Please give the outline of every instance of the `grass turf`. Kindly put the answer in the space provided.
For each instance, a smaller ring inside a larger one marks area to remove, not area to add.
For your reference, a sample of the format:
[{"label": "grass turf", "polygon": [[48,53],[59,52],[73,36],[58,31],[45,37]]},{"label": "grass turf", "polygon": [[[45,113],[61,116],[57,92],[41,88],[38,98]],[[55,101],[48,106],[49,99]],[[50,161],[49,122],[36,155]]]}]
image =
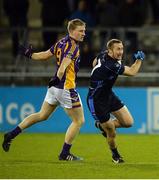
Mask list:
[{"label": "grass turf", "polygon": [[[98,134],[80,134],[77,138],[72,148],[72,152],[80,156],[84,157],[84,162],[64,162],[58,160],[58,155],[60,151],[63,144],[64,134],[28,134],[23,133],[14,140],[11,147],[10,151],[6,153],[0,147],[0,178],[6,178],[4,179],[15,178],[27,178],[38,179],[42,178],[46,179],[49,178],[51,179],[56,178],[65,179],[63,178],[74,179],[81,178],[98,179],[102,178],[107,179],[124,179],[128,179],[155,178],[159,178],[159,135],[117,135],[118,148],[124,158],[126,162],[123,164],[113,164],[111,161],[111,154],[106,143],[104,138]],[[3,134],[0,134],[0,143],[3,139]]]}]

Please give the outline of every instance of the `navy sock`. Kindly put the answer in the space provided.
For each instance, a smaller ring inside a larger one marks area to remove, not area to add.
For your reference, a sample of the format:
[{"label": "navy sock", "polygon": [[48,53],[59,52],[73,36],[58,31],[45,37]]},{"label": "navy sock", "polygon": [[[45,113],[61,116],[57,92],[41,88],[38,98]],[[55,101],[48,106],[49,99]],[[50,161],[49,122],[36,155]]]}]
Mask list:
[{"label": "navy sock", "polygon": [[72,145],[73,144],[70,144],[64,143],[63,148],[60,154],[61,155],[65,155],[70,153],[70,149]]},{"label": "navy sock", "polygon": [[115,149],[111,149],[112,155],[115,156],[120,157],[119,153],[118,152],[117,148],[113,148]]},{"label": "navy sock", "polygon": [[17,127],[10,132],[9,133],[11,139],[15,138],[16,136],[22,132],[22,131],[18,125]]}]

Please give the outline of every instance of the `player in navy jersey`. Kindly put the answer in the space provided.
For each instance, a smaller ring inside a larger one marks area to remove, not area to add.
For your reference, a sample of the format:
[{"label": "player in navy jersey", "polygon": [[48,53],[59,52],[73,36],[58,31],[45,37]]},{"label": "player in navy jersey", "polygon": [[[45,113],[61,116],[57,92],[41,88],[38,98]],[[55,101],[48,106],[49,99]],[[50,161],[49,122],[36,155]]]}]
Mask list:
[{"label": "player in navy jersey", "polygon": [[36,113],[32,114],[24,119],[16,128],[9,132],[4,135],[4,140],[2,146],[5,152],[9,151],[10,145],[12,140],[25,129],[36,123],[42,121],[47,120],[50,115],[54,112],[58,105],[62,106],[66,112],[72,120],[72,122],[69,127],[66,133],[65,137],[65,141],[61,152],[59,155],[59,160],[74,161],[78,161],[84,159],[74,155],[70,153],[71,146],[73,141],[78,133],[81,127],[84,122],[84,117],[82,103],[79,95],[75,88],[76,88],[76,75],[78,71],[80,58],[79,57],[80,54],[79,49],[79,42],[82,42],[84,38],[86,25],[82,20],[78,19],[74,19],[70,21],[69,20],[67,28],[68,30],[68,35],[63,38],[53,45],[49,50],[41,52],[35,53],[32,52],[32,47],[20,46],[20,53],[25,56],[31,59],[36,60],[46,60],[53,56],[56,58],[56,62],[57,70],[54,74],[49,83],[49,87],[45,98],[40,111]]},{"label": "player in navy jersey", "polygon": [[[107,44],[107,49],[105,52],[101,52],[95,59],[93,62],[93,69],[91,73],[89,93],[88,92],[87,103],[90,111],[95,120],[95,124],[102,132],[102,133],[107,139],[108,144],[112,153],[112,161],[115,163],[120,163],[124,162],[123,158],[119,154],[115,140],[116,133],[115,128],[124,127],[131,127],[133,123],[133,118],[131,114],[126,106],[115,94],[112,89],[113,86],[118,76],[119,75],[134,76],[139,70],[143,60],[145,56],[142,51],[137,51],[133,56],[135,61],[130,67],[122,65],[121,61],[123,54],[123,44],[121,40],[115,39],[111,39]],[[116,118],[112,120],[110,114],[111,114]]]}]

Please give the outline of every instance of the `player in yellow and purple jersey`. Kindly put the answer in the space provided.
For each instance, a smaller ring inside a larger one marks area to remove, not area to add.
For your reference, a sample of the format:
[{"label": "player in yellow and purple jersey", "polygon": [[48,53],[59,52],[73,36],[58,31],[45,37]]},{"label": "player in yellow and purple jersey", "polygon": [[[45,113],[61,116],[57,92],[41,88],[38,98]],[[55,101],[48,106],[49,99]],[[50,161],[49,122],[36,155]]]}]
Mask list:
[{"label": "player in yellow and purple jersey", "polygon": [[62,106],[66,112],[72,120],[72,122],[67,131],[65,137],[65,141],[61,152],[59,156],[59,160],[74,161],[78,161],[84,159],[74,155],[70,153],[71,146],[73,141],[75,137],[78,133],[81,127],[84,122],[84,117],[82,104],[79,95],[76,90],[76,75],[79,69],[79,60],[80,62],[79,54],[80,56],[79,47],[79,42],[82,42],[84,38],[86,25],[82,20],[78,19],[74,19],[70,21],[69,20],[67,28],[68,30],[68,35],[64,37],[64,38],[60,40],[48,50],[46,51],[35,53],[32,52],[32,47],[20,46],[20,53],[25,56],[31,59],[36,60],[46,60],[54,55],[56,58],[56,63],[57,69],[54,75],[51,79],[49,83],[49,87],[47,93],[40,111],[36,113],[32,114],[24,119],[16,128],[9,132],[4,135],[4,140],[2,146],[5,152],[9,151],[10,145],[12,140],[25,129],[38,122],[46,120],[55,110],[58,105]]},{"label": "player in yellow and purple jersey", "polygon": [[[77,41],[68,35],[62,39],[55,44],[55,45],[50,48],[50,51],[56,56],[57,64],[57,70],[63,62],[64,58],[68,58],[72,60],[70,64],[69,63],[69,67],[67,70],[64,74],[59,84],[55,86],[61,89],[70,89],[75,88],[75,83],[76,75],[79,69],[79,60],[80,62],[79,53],[79,46],[78,41]],[[52,81],[54,79],[53,77]]]}]

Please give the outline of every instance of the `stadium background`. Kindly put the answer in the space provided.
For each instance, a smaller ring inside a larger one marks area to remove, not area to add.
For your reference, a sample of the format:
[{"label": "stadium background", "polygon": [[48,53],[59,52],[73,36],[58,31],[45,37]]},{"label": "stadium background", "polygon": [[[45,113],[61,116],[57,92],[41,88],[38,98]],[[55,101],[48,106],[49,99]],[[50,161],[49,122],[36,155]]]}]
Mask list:
[{"label": "stadium background", "polygon": [[[88,1],[65,1],[61,0],[55,5],[53,1],[49,0],[36,0],[32,1],[24,0],[23,2],[18,0],[10,1],[1,1],[0,22],[1,26],[0,31],[1,40],[0,47],[0,89],[1,93],[0,102],[0,131],[7,131],[16,125],[31,111],[38,111],[46,91],[47,86],[49,79],[54,73],[55,68],[55,59],[44,62],[27,61],[24,57],[18,56],[16,44],[20,43],[24,44],[31,43],[36,51],[45,50],[51,46],[55,40],[61,37],[66,31],[66,23],[69,19],[77,17],[81,18],[87,22],[87,35],[85,41],[81,46],[81,69],[78,76],[77,86],[80,87],[80,93],[82,97],[84,105],[86,123],[81,132],[98,132],[93,126],[93,120],[88,111],[86,103],[86,99],[87,89],[89,85],[89,78],[91,70],[91,63],[93,59],[99,51],[105,48],[105,43],[108,39],[116,37],[122,39],[125,46],[124,63],[128,65],[133,63],[131,56],[135,50],[140,49],[145,52],[146,58],[138,75],[132,78],[120,77],[116,84],[119,97],[127,104],[135,118],[135,123],[134,128],[119,130],[124,133],[154,133],[159,132],[159,115],[157,107],[159,107],[159,92],[158,88],[159,82],[159,51],[158,41],[159,33],[158,29],[159,13],[153,8],[158,8],[158,2],[142,1],[124,0],[120,2],[114,0],[112,1],[98,0]],[[47,132],[64,132],[69,121],[62,119],[67,119],[63,112],[59,110],[52,116],[50,121],[46,122],[45,128],[39,129],[43,124],[39,125],[28,131]],[[22,106],[27,103],[31,104],[32,108],[24,109],[24,115],[20,116]],[[56,15],[58,10],[61,10],[58,21]],[[115,16],[115,12],[119,14],[120,18]],[[59,127],[55,127],[57,121]],[[61,7],[62,2],[65,6]],[[151,90],[155,85],[155,89]],[[27,23],[24,25],[24,20]],[[123,9],[125,13],[123,16]]]},{"label": "stadium background", "polygon": [[[21,178],[25,177],[32,178],[112,178],[154,178],[159,177],[156,173],[159,167],[157,163],[159,155],[151,148],[150,144],[157,150],[159,127],[159,49],[158,41],[159,37],[159,2],[156,0],[151,1],[147,0],[87,0],[83,1],[71,0],[60,0],[55,2],[51,0],[0,0],[0,133],[0,139],[3,133],[15,127],[23,118],[29,114],[39,110],[47,89],[47,85],[50,77],[54,74],[55,67],[55,63],[54,59],[44,62],[29,61],[24,57],[17,55],[17,44],[20,43],[24,44],[31,43],[36,51],[46,50],[55,40],[63,36],[66,32],[65,25],[70,18],[80,17],[87,22],[87,36],[84,43],[81,46],[81,66],[77,82],[77,86],[83,102],[86,122],[81,130],[82,135],[79,138],[75,148],[81,147],[81,141],[84,151],[80,150],[92,165],[88,171],[82,175],[81,172],[86,170],[79,167],[79,173],[73,176],[65,172],[61,176],[59,169],[61,168],[57,161],[54,165],[55,167],[54,176],[51,172],[43,173],[31,173],[31,168],[36,166],[41,167],[38,163],[42,158],[50,160],[50,156],[45,155],[36,159],[36,154],[29,153],[30,156],[24,155],[28,153],[26,148],[25,153],[21,152],[24,156],[20,157],[12,152],[9,157],[0,150],[2,163],[0,166],[0,177],[5,178]],[[119,136],[119,144],[123,145],[123,150],[131,164],[118,171],[122,174],[110,174],[106,175],[102,174],[100,165],[105,165],[111,173],[110,163],[107,164],[108,159],[105,160],[96,158],[96,154],[105,154],[105,151],[101,152],[104,146],[102,140],[95,136],[100,132],[94,126],[94,121],[90,114],[86,105],[86,98],[89,81],[92,60],[97,54],[101,50],[105,48],[105,43],[108,39],[116,37],[122,39],[125,46],[124,61],[126,65],[133,64],[132,55],[134,51],[139,49],[145,51],[146,57],[140,71],[137,76],[128,78],[121,76],[117,81],[114,89],[118,95],[128,107],[134,116],[135,122],[132,128],[118,130]],[[32,138],[42,143],[46,142],[45,133],[52,133],[48,136],[59,138],[60,143],[56,146],[63,143],[64,133],[71,122],[60,107],[49,120],[36,125],[26,130],[27,134],[20,137],[18,148],[25,144],[19,144],[25,141],[36,149],[42,146],[38,144],[34,145],[33,140],[27,141],[28,136],[33,132]],[[134,161],[128,151],[131,142],[135,142],[138,147],[142,146],[139,142],[145,142],[146,150],[135,149],[136,146],[132,147],[131,153],[135,152]],[[5,171],[6,165],[11,166],[13,162],[18,166],[24,167],[24,171],[19,176],[19,171],[11,168],[9,172]],[[84,148],[89,140],[90,144],[90,149],[94,147],[94,143],[99,142],[103,146],[98,146],[96,151],[87,152]],[[4,7],[4,2],[12,2],[10,6],[10,12],[7,17]],[[26,20],[23,16],[27,16],[27,22],[25,25],[14,24],[14,22]],[[31,161],[30,174],[23,173]],[[91,175],[92,168],[99,170],[100,174]],[[139,150],[145,156],[144,159],[138,155]],[[155,174],[152,168],[148,164],[156,166]],[[134,167],[134,174],[131,176],[132,163]],[[49,163],[43,162],[45,166],[49,166]],[[64,166],[66,170],[71,171],[69,168]],[[135,135],[146,134],[140,137]],[[150,158],[153,153],[154,159]],[[92,161],[95,156],[96,162]],[[12,23],[9,22],[13,16]],[[74,169],[76,165],[71,165]],[[40,138],[45,140],[41,142]],[[21,11],[17,10],[21,7]],[[124,171],[127,170],[127,175]],[[152,154],[148,155],[150,151]]]}]

